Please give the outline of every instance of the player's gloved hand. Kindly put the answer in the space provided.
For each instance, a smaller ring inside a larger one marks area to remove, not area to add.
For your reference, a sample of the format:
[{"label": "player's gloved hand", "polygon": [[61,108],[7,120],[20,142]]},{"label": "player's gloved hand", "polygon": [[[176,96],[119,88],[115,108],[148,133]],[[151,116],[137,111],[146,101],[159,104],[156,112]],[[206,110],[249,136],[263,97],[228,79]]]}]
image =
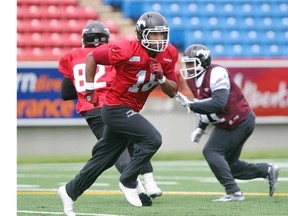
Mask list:
[{"label": "player's gloved hand", "polygon": [[191,136],[191,142],[194,142],[199,143],[200,141],[200,139],[204,133],[204,130],[198,127],[192,131]]},{"label": "player's gloved hand", "polygon": [[150,58],[150,69],[155,76],[155,77],[158,81],[161,85],[162,84],[166,81],[166,77],[164,76],[162,67],[160,63],[155,59],[154,58]]},{"label": "player's gloved hand", "polygon": [[184,107],[186,107],[187,111],[187,113],[190,113],[191,109],[190,111],[190,108],[189,104],[193,103],[193,101],[191,101],[185,96],[181,93],[179,92],[177,92],[175,97],[176,101],[182,105]]},{"label": "player's gloved hand", "polygon": [[98,97],[95,92],[95,90],[87,90],[86,88],[85,97],[87,101],[95,106],[99,105],[98,104]]}]

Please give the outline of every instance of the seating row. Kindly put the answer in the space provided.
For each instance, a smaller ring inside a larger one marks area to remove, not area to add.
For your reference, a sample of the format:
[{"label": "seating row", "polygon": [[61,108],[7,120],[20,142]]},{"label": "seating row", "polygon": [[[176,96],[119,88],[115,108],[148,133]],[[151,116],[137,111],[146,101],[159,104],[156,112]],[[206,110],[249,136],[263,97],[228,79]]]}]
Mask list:
[{"label": "seating row", "polygon": [[59,60],[61,56],[63,56],[67,51],[71,49],[70,47],[64,47],[66,48],[60,47],[17,47],[17,61],[52,61]]},{"label": "seating row", "polygon": [[63,34],[55,33],[23,33],[25,34],[18,33],[17,36],[17,46],[20,47],[81,47],[81,33],[61,33]]},{"label": "seating row", "polygon": [[[55,33],[50,34],[48,33],[17,33],[17,60],[20,61],[48,60],[57,60],[69,50],[82,46],[81,41],[81,34],[71,33],[61,33],[63,34]],[[127,38],[119,35],[111,33],[110,36],[110,42],[126,39]]]},{"label": "seating row", "polygon": [[[17,22],[17,32],[19,33],[32,32],[39,32],[37,33],[45,32],[49,32],[53,33],[58,32],[64,32],[68,33],[73,32],[80,33],[86,24],[95,19],[81,19],[83,18],[75,19],[42,19],[35,18],[31,19],[18,19]],[[118,26],[113,22],[108,20],[103,20],[102,22],[106,24],[109,29],[111,33],[115,33],[115,34],[119,32]]]},{"label": "seating row", "polygon": [[287,44],[288,38],[288,31],[284,31],[262,30],[258,31],[252,30],[241,30],[237,29],[227,30],[214,29],[216,30],[198,29],[180,29],[174,30],[172,29],[170,33],[170,39],[172,43],[179,45],[184,41],[180,39],[186,40],[187,38],[191,38],[196,41],[203,43],[210,43],[208,42],[216,43],[229,44],[234,43],[253,44],[257,43],[264,44]]},{"label": "seating row", "polygon": [[18,6],[17,9],[17,18],[20,19],[31,19],[35,18],[52,19],[65,19],[63,18],[70,19],[79,19],[77,18],[86,19],[97,19],[99,18],[99,14],[94,10],[94,8],[89,6],[83,7],[71,5],[58,6],[56,5],[26,5],[22,6]]},{"label": "seating row", "polygon": [[[206,47],[207,45],[211,51],[212,57],[225,58],[260,58],[258,57],[265,58],[272,58],[287,57],[288,49],[288,47],[277,44],[237,44],[229,43],[231,44],[211,43],[205,43]],[[197,43],[197,41],[186,40],[184,46],[188,46],[193,43]]]},{"label": "seating row", "polygon": [[277,18],[269,17],[231,17],[215,16],[207,17],[194,15],[192,16],[167,16],[167,20],[170,27],[175,28],[196,29],[200,28],[205,29],[224,29],[222,30],[236,29],[234,28],[245,30],[250,29],[259,30],[263,30],[263,29],[267,30],[271,29],[272,30],[288,30],[288,17],[281,17]]},{"label": "seating row", "polygon": [[[82,41],[81,36],[82,38],[81,32],[79,33],[17,33],[17,47],[69,47],[74,48],[81,47],[82,43]],[[114,41],[124,39],[122,38],[116,34],[111,33],[110,36],[110,41]]]},{"label": "seating row", "polygon": [[79,0],[66,0],[62,1],[56,0],[17,0],[17,6],[26,5],[55,5],[59,6],[70,5],[77,6],[79,4]]},{"label": "seating row", "polygon": [[147,0],[143,1],[137,0],[127,0],[123,1],[117,0],[104,0],[104,3],[121,9],[126,17],[137,19],[139,15],[146,11],[161,11],[163,15],[167,16],[180,15],[190,15],[192,14],[201,16],[205,15],[208,16],[219,15],[219,13],[223,16],[269,16],[272,14],[283,17],[287,15],[287,1],[283,0],[276,0],[272,1],[260,0],[255,1],[243,0],[234,1],[226,0],[219,0],[215,1],[211,0],[184,0],[180,1],[172,0],[160,0],[156,1],[152,0]]}]

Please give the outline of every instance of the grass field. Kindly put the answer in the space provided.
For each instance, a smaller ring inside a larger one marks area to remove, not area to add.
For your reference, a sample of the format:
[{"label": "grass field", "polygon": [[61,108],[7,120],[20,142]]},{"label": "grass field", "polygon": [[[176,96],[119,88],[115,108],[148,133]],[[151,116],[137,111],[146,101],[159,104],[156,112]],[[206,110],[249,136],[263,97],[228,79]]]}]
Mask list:
[{"label": "grass field", "polygon": [[[155,179],[163,191],[163,196],[153,199],[153,205],[149,207],[136,208],[128,204],[125,199],[123,194],[119,191],[118,186],[119,173],[113,167],[103,173],[98,179],[74,204],[74,208],[77,215],[96,216],[113,216],[117,215],[134,216],[165,216],[169,215],[178,216],[269,216],[287,215],[288,209],[288,159],[263,159],[259,160],[278,164],[280,169],[277,189],[273,197],[268,197],[268,183],[263,179],[257,179],[249,181],[238,181],[241,188],[244,193],[246,198],[244,202],[222,203],[216,203],[211,201],[224,194],[224,190],[216,180],[205,161],[201,160],[162,161],[153,161]],[[17,216],[24,216],[35,215],[40,216],[63,215],[62,204],[56,193],[57,188],[74,177],[84,164],[83,162],[73,163],[53,163],[21,163],[17,165]],[[251,158],[250,162],[257,162],[257,160]]]}]

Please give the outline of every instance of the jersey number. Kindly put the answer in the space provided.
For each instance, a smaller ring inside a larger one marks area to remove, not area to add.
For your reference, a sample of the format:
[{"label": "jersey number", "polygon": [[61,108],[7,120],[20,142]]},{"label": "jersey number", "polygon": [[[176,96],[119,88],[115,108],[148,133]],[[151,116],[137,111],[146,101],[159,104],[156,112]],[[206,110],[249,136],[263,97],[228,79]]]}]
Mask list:
[{"label": "jersey number", "polygon": [[[77,92],[82,92],[86,90],[85,87],[85,70],[86,64],[84,63],[80,64],[76,64],[73,69],[73,71],[75,82],[75,87]],[[105,81],[99,82],[99,78],[103,76],[105,73],[105,66],[103,65],[97,65],[98,72],[96,74],[94,78],[94,85],[96,89],[99,88],[103,88],[107,86],[107,82]]]},{"label": "jersey number", "polygon": [[200,114],[196,113],[197,117],[198,115],[199,120],[205,123],[210,124],[208,123],[215,124],[220,123],[225,121],[225,118],[219,118],[215,113],[213,114]]},{"label": "jersey number", "polygon": [[[142,85],[144,83],[146,75],[146,71],[145,70],[141,70],[137,75],[137,83],[133,85],[133,86],[128,89],[129,92],[138,92],[141,84]],[[145,83],[142,87],[141,90],[143,91],[147,91],[153,87],[154,86],[158,84],[158,81],[155,81],[155,75],[152,73],[151,72],[149,82]]]}]

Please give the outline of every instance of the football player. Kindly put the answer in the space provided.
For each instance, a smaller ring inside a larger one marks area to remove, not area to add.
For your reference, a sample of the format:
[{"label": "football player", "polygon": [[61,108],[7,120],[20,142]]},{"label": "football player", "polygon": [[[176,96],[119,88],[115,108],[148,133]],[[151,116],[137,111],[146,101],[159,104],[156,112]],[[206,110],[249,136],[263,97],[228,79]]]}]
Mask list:
[{"label": "football player", "polygon": [[[82,48],[76,48],[65,54],[59,61],[59,72],[64,75],[61,88],[61,95],[64,100],[71,100],[78,99],[76,105],[76,111],[85,118],[90,128],[98,140],[102,137],[105,123],[102,121],[101,114],[101,108],[108,90],[111,85],[115,71],[114,67],[110,65],[105,66],[103,65],[98,65],[97,68],[99,75],[95,80],[95,90],[97,90],[97,95],[98,99],[97,104],[92,104],[87,101],[85,97],[85,86],[83,81],[85,80],[85,67],[86,55],[96,47],[104,43],[109,43],[110,32],[104,23],[96,21],[94,21],[87,24],[83,30],[82,35]],[[141,171],[145,182],[145,190],[140,180],[138,178],[137,190],[143,206],[152,206],[152,200],[146,194],[153,198],[161,196],[162,192],[155,182],[153,175],[153,168],[151,163],[149,160]],[[119,157],[115,164],[115,165],[120,174],[130,161],[131,159],[130,154],[133,154],[133,145],[130,144]]]},{"label": "football player", "polygon": [[275,190],[278,176],[278,166],[266,163],[251,163],[239,160],[244,144],[253,132],[255,125],[255,115],[250,107],[241,90],[232,79],[227,69],[220,65],[211,63],[211,51],[205,46],[201,44],[192,44],[187,47],[181,60],[182,66],[180,70],[181,75],[185,79],[190,90],[195,98],[191,101],[185,96],[179,92],[175,98],[183,106],[197,114],[199,121],[198,127],[191,133],[191,141],[199,143],[200,139],[209,123],[215,126],[210,136],[203,149],[203,154],[210,168],[217,179],[225,189],[226,195],[213,201],[227,202],[232,201],[243,201],[245,198],[235,179],[242,179],[267,178],[269,182],[269,195],[272,196]]},{"label": "football player", "polygon": [[94,105],[98,103],[99,97],[94,81],[99,75],[100,71],[96,72],[97,65],[113,65],[116,71],[113,80],[101,109],[101,115],[105,126],[102,138],[94,146],[92,152],[92,156],[86,164],[76,176],[65,185],[60,187],[58,191],[62,200],[66,215],[75,215],[73,208],[73,203],[88,188],[95,182],[102,172],[113,166],[121,154],[127,147],[130,143],[134,143],[134,152],[130,162],[123,171],[120,178],[119,187],[124,194],[127,201],[132,205],[138,207],[143,207],[137,191],[137,178],[146,164],[158,150],[162,143],[162,137],[158,130],[144,117],[139,112],[143,107],[150,93],[159,85],[160,85],[163,92],[172,98],[176,95],[178,88],[178,80],[175,70],[175,65],[178,59],[178,52],[176,48],[169,43],[169,28],[166,19],[160,14],[156,12],[147,12],[142,15],[137,22],[136,27],[137,39],[131,40],[126,40],[102,45],[95,48],[87,54],[85,73],[86,78],[85,83],[85,97],[87,101]]}]

